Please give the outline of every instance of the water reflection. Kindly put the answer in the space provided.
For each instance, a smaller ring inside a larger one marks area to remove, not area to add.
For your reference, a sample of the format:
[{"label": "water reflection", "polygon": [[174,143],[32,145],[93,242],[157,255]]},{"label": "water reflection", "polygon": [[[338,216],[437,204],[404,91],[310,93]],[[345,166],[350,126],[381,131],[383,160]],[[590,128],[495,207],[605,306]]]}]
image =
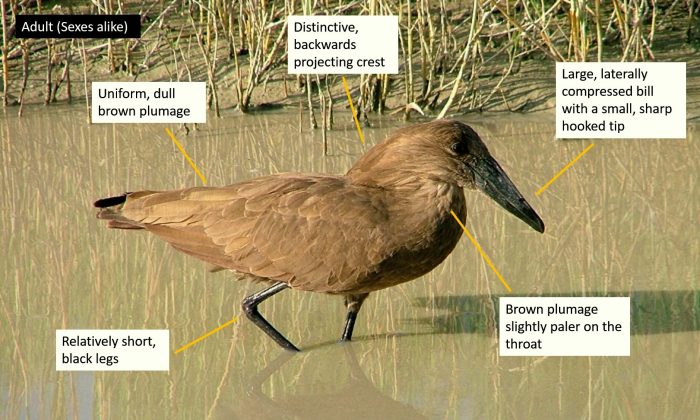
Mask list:
[{"label": "water reflection", "polygon": [[[347,343],[311,352],[297,354],[285,351],[254,376],[247,380],[248,386],[244,396],[237,396],[219,404],[214,408],[214,418],[249,418],[253,415],[258,419],[285,419],[289,418],[316,419],[389,419],[393,418],[410,419],[421,419],[428,418],[414,407],[391,398],[379,390],[376,385],[369,379],[358,361],[355,344]],[[282,375],[281,371],[291,360],[296,360],[283,374],[295,378],[296,385],[292,388],[283,388],[276,393],[267,386]],[[333,370],[320,375],[318,370],[309,368],[309,364],[324,366],[333,366]]]}]

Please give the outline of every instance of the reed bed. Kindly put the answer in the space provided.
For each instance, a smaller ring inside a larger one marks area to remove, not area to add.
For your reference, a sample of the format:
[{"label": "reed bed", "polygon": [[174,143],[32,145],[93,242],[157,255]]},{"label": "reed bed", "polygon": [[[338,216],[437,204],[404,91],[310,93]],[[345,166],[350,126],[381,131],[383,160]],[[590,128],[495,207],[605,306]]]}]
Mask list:
[{"label": "reed bed", "polygon": [[[655,45],[684,49],[694,41],[700,4],[698,0],[671,1],[613,0],[608,2],[573,0],[483,0],[449,1],[406,0],[337,1],[252,0],[154,1],[99,0],[52,3],[30,0],[11,0],[0,5],[2,31],[2,92],[4,108],[17,105],[20,116],[25,103],[82,100],[88,96],[87,85],[92,80],[200,80],[208,82],[209,106],[218,115],[221,107],[233,107],[246,112],[271,104],[297,106],[301,100],[311,112],[318,105],[325,120],[332,114],[333,98],[342,97],[342,87],[336,79],[330,84],[328,77],[298,77],[294,85],[286,73],[286,17],[293,14],[322,15],[398,15],[401,71],[396,75],[363,75],[349,78],[360,116],[367,123],[369,113],[403,113],[407,119],[413,111],[439,116],[488,109],[528,110],[529,104],[511,105],[510,86],[523,82],[518,76],[523,66],[536,66],[542,75],[546,61],[639,61],[656,59]],[[16,15],[32,13],[47,14],[87,13],[139,13],[142,17],[141,39],[18,39],[14,37]],[[552,94],[543,90],[532,94],[531,102]],[[310,126],[319,127],[314,114],[310,113]],[[325,121],[320,127],[330,128],[333,122]]]}]

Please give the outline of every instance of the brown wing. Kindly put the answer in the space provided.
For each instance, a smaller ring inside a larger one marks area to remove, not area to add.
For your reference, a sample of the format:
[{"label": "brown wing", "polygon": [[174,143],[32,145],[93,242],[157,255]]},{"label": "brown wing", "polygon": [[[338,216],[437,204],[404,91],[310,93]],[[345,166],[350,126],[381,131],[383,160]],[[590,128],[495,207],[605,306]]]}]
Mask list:
[{"label": "brown wing", "polygon": [[297,289],[336,293],[351,289],[376,269],[392,252],[388,234],[383,230],[387,217],[380,195],[367,188],[349,185],[343,177],[320,176],[293,174],[279,174],[221,188],[201,188],[164,192],[141,192],[129,194],[119,216],[154,233],[170,243],[177,249],[212,264],[261,278],[286,282]]}]

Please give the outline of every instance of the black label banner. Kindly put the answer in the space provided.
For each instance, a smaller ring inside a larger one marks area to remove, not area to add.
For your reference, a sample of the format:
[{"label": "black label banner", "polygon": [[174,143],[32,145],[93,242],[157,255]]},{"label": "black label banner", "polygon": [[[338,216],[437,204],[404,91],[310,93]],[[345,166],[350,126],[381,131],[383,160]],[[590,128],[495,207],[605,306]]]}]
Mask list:
[{"label": "black label banner", "polygon": [[140,38],[141,32],[141,15],[17,15],[15,38]]}]

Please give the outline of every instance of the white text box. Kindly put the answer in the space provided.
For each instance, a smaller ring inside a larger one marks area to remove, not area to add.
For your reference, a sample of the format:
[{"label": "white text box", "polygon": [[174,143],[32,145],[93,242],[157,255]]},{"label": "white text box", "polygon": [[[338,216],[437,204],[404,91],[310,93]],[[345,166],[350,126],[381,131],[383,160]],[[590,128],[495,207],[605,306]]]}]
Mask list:
[{"label": "white text box", "polygon": [[169,330],[97,330],[77,329],[75,330],[56,330],[56,371],[169,371]]},{"label": "white text box", "polygon": [[398,74],[398,16],[288,16],[288,74]]},{"label": "white text box", "polygon": [[613,62],[589,63],[557,62],[556,67],[556,138],[671,138],[684,139],[686,135],[686,63],[625,63]]},{"label": "white text box", "polygon": [[92,82],[92,123],[206,123],[206,82]]},{"label": "white text box", "polygon": [[630,356],[630,297],[500,297],[499,302],[499,355],[504,356]]}]

